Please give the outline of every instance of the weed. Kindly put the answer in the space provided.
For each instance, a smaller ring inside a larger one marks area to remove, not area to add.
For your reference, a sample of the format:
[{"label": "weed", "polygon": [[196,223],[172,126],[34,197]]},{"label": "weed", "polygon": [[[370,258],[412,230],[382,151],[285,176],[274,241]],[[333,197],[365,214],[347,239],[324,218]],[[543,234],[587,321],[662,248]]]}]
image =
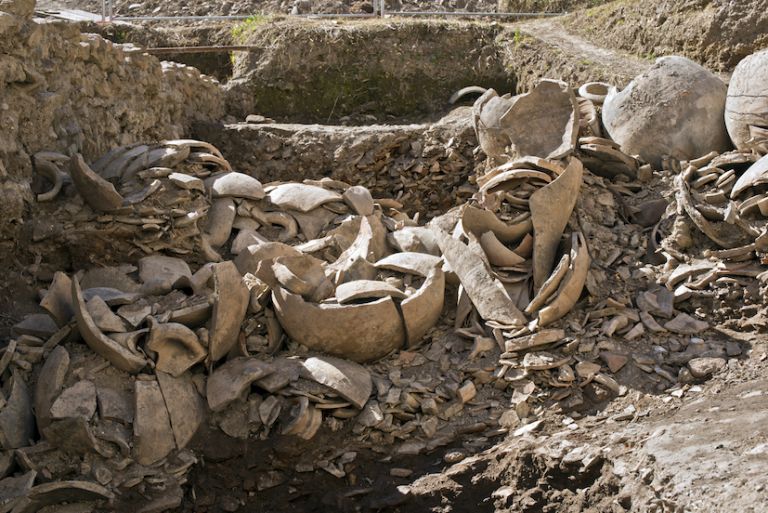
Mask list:
[{"label": "weed", "polygon": [[258,27],[270,21],[272,17],[271,15],[257,14],[249,17],[242,22],[236,25],[232,28],[231,33],[234,41],[242,43],[246,41],[248,36]]}]

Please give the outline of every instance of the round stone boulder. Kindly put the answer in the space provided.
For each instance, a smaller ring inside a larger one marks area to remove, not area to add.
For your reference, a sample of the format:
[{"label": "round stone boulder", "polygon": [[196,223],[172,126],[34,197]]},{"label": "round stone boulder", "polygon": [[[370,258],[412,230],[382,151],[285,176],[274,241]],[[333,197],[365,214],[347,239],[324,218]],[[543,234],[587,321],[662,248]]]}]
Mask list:
[{"label": "round stone boulder", "polygon": [[727,87],[717,76],[687,58],[676,56],[658,58],[654,65],[637,77],[623,90],[609,93],[604,103],[602,115],[603,123],[610,137],[619,144],[624,153],[638,156],[660,169],[662,157],[666,155],[682,160],[690,160],[714,151],[722,152],[730,149],[730,142],[724,121],[725,102]]},{"label": "round stone boulder", "polygon": [[768,50],[764,50],[746,57],[736,66],[727,90],[727,95],[725,111],[725,123],[732,142],[739,150],[747,150],[749,139],[765,137],[765,130],[759,129],[768,129]]}]

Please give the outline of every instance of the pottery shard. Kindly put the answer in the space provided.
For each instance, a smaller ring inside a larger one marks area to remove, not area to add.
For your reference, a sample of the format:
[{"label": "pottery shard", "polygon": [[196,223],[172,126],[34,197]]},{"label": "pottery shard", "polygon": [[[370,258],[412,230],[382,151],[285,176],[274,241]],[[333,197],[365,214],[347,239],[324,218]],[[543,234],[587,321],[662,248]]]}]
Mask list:
[{"label": "pottery shard", "polygon": [[26,496],[33,485],[37,474],[35,470],[30,471],[17,477],[8,477],[0,480],[0,510],[5,511],[11,511],[14,499]]},{"label": "pottery shard", "polygon": [[190,442],[205,419],[205,406],[189,374],[185,374],[179,377],[174,377],[163,372],[156,372],[161,392],[165,400],[177,448],[182,449]]},{"label": "pottery shard", "polygon": [[725,108],[725,123],[732,142],[740,150],[747,150],[751,146],[747,143],[751,140],[750,127],[768,127],[768,50],[762,50],[741,60],[734,70],[729,83]]},{"label": "pottery shard", "polygon": [[249,291],[244,282],[234,263],[229,261],[213,265],[213,276],[215,284],[214,301],[210,332],[209,351],[209,358],[211,362],[217,361],[227,354],[235,344],[249,303],[250,296]]},{"label": "pottery shard", "polygon": [[87,302],[86,306],[91,317],[98,328],[105,333],[123,333],[127,331],[125,324],[121,318],[113,312],[101,297],[95,296]]},{"label": "pottery shard", "polygon": [[254,358],[238,357],[227,362],[213,372],[207,382],[206,393],[209,407],[215,412],[223,410],[228,405],[243,395],[253,382],[265,377],[271,373],[272,369],[270,365]]},{"label": "pottery shard", "polygon": [[374,203],[370,192],[367,188],[360,186],[354,186],[349,188],[344,192],[343,197],[346,204],[358,215],[367,216],[373,214],[374,210]]},{"label": "pottery shard", "polygon": [[321,187],[297,183],[285,183],[277,186],[270,191],[268,196],[272,204],[284,209],[293,209],[303,212],[307,212],[319,207],[324,204],[336,201],[343,201],[342,195]]},{"label": "pottery shard", "polygon": [[234,261],[237,268],[241,274],[251,273],[256,274],[259,264],[266,260],[272,260],[282,256],[302,256],[303,254],[293,247],[283,243],[277,242],[266,242],[268,243],[256,244],[249,246],[237,256]]},{"label": "pottery shard", "polygon": [[190,190],[198,190],[202,192],[205,192],[204,184],[202,180],[196,177],[181,173],[171,173],[168,177],[169,180],[177,186],[183,189]]},{"label": "pottery shard", "polygon": [[158,354],[156,365],[157,370],[168,373],[175,377],[179,376],[191,367],[205,358],[207,351],[200,343],[197,336],[191,329],[180,323],[157,323],[151,318],[151,328],[146,348]]},{"label": "pottery shard", "polygon": [[134,381],[135,404],[135,418],[133,426],[135,441],[134,451],[136,461],[143,465],[150,465],[166,457],[175,447],[175,440],[168,412],[159,384],[155,381],[138,381]]},{"label": "pottery shard", "polygon": [[123,205],[123,197],[115,190],[114,185],[97,175],[85,162],[82,156],[78,154],[70,158],[70,175],[79,193],[86,203],[95,210],[106,212],[114,211]]},{"label": "pottery shard", "polygon": [[499,160],[508,160],[523,156],[533,156],[552,159],[560,159],[572,153],[577,141],[579,124],[577,100],[571,88],[564,82],[546,79],[541,81],[528,93],[509,98],[499,98],[494,90],[490,89],[475,102],[475,127],[482,149],[489,157]]},{"label": "pottery shard", "polygon": [[206,183],[209,187],[213,198],[228,197],[234,197],[258,200],[264,198],[265,194],[262,185],[257,179],[245,174],[234,172],[216,176],[206,181]]},{"label": "pottery shard", "polygon": [[420,342],[429,329],[436,325],[443,310],[445,293],[445,277],[442,269],[433,266],[424,283],[414,294],[403,301],[400,306],[404,322],[408,346],[413,346]]},{"label": "pottery shard", "polygon": [[405,252],[411,252],[427,254],[436,256],[440,256],[440,250],[434,235],[430,229],[425,227],[404,227],[396,231],[388,234],[387,238],[391,245],[400,251]]},{"label": "pottery shard", "polygon": [[65,348],[61,346],[57,346],[52,351],[41,368],[34,390],[34,409],[38,427],[41,429],[48,425],[51,419],[50,411],[54,401],[59,394],[63,386],[66,375],[69,368],[70,360],[69,354]]},{"label": "pottery shard", "polygon": [[734,199],[744,192],[749,190],[756,185],[768,183],[768,155],[766,155],[750,166],[738,179],[731,190],[730,197]]},{"label": "pottery shard", "polygon": [[394,302],[389,296],[373,302],[356,305],[318,304],[305,301],[300,295],[293,294],[279,286],[273,291],[272,295],[278,320],[290,337],[294,340],[312,349],[325,352],[358,361],[369,361],[377,359],[402,346],[405,340],[404,327]]},{"label": "pottery shard", "polygon": [[152,255],[141,258],[138,263],[139,267],[139,277],[144,284],[153,282],[165,284],[168,290],[180,286],[185,286],[190,283],[192,275],[191,271],[187,263],[183,259],[161,255]]},{"label": "pottery shard", "polygon": [[714,74],[690,60],[680,56],[670,56],[657,59],[656,63],[637,77],[621,92],[612,91],[606,98],[602,113],[603,124],[613,140],[620,144],[624,154],[638,155],[658,169],[661,165],[662,156],[666,155],[681,160],[691,160],[713,151],[720,153],[727,150],[730,144],[724,120],[726,96],[726,85]]},{"label": "pottery shard", "polygon": [[236,215],[236,208],[233,198],[220,198],[213,201],[207,217],[207,224],[205,232],[212,247],[219,247],[226,243],[230,236]]},{"label": "pottery shard", "polygon": [[55,272],[53,280],[45,295],[39,305],[46,310],[59,326],[63,326],[69,322],[74,315],[74,311],[71,299],[71,280],[64,272]]},{"label": "pottery shard", "polygon": [[102,419],[120,422],[127,425],[133,422],[135,415],[135,405],[129,393],[125,391],[107,387],[97,387],[97,400],[100,416]]},{"label": "pottery shard", "polygon": [[534,291],[538,291],[550,275],[553,267],[561,237],[570,217],[577,200],[583,173],[583,167],[579,159],[573,158],[565,170],[556,180],[532,194],[529,203],[534,232],[533,265]]},{"label": "pottery shard", "polygon": [[566,315],[575,306],[581,295],[587,276],[591,260],[582,233],[572,234],[571,266],[563,279],[554,299],[545,307],[539,311],[538,316],[539,326],[544,326]]},{"label": "pottery shard", "polygon": [[466,204],[461,211],[461,220],[464,230],[475,235],[479,238],[486,232],[491,231],[500,242],[507,243],[517,241],[531,231],[532,227],[532,222],[530,218],[524,220],[515,224],[508,224],[499,219],[494,213],[488,210],[480,209]]},{"label": "pottery shard", "polygon": [[363,366],[346,360],[330,357],[312,357],[304,361],[301,376],[306,379],[311,379],[332,389],[359,409],[362,409],[370,396],[372,389],[372,381],[369,371]]},{"label": "pottery shard", "polygon": [[482,259],[461,242],[452,238],[445,232],[436,229],[436,235],[445,260],[458,277],[472,302],[482,318],[487,321],[492,321],[505,326],[522,326],[527,320],[515,305],[500,282],[491,275]]},{"label": "pottery shard", "polygon": [[705,379],[724,369],[727,363],[724,358],[712,357],[702,357],[691,359],[687,364],[692,376],[699,379]]},{"label": "pottery shard", "polygon": [[106,336],[98,328],[88,312],[78,281],[72,279],[72,297],[79,331],[81,335],[91,349],[106,359],[120,370],[131,373],[137,373],[146,366],[145,358]]},{"label": "pottery shard", "polygon": [[32,410],[32,405],[28,387],[24,380],[14,372],[11,378],[10,394],[0,412],[0,446],[4,449],[15,449],[28,446],[34,437],[35,421]]},{"label": "pottery shard", "polygon": [[72,417],[82,417],[89,421],[92,418],[96,410],[96,388],[92,382],[87,380],[83,380],[78,382],[74,385],[64,390],[51,407],[50,411],[52,419],[60,419]]},{"label": "pottery shard", "polygon": [[72,504],[99,501],[110,501],[115,498],[114,494],[106,488],[96,483],[85,481],[74,481],[68,480],[41,484],[34,487],[27,493],[26,498],[15,506],[12,513],[35,513],[41,511],[45,508],[63,503]]},{"label": "pottery shard", "polygon": [[442,263],[442,258],[431,254],[410,252],[400,252],[388,256],[380,260],[374,264],[376,268],[395,271],[407,274],[413,274],[425,277],[429,275],[431,271]]},{"label": "pottery shard", "polygon": [[696,335],[708,329],[709,325],[707,322],[698,320],[685,313],[681,313],[671,320],[664,324],[664,328],[674,333],[689,335]]},{"label": "pottery shard", "polygon": [[336,297],[339,304],[350,303],[354,301],[361,300],[385,297],[392,297],[402,299],[406,297],[405,293],[393,286],[383,281],[369,280],[356,280],[341,284],[336,289]]},{"label": "pottery shard", "polygon": [[53,319],[47,314],[29,314],[22,321],[14,325],[11,329],[11,336],[15,336],[29,335],[44,339],[46,339],[56,332],[59,328]]}]

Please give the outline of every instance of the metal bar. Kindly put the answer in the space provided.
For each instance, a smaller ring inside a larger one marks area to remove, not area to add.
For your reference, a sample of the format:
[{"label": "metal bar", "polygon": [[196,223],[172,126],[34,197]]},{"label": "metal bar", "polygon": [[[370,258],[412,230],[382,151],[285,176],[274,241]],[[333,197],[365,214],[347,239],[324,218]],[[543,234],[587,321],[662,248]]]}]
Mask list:
[{"label": "metal bar", "polygon": [[550,13],[545,12],[535,13],[510,13],[488,12],[448,12],[444,11],[426,12],[415,11],[411,12],[402,11],[394,12],[389,12],[388,10],[387,15],[392,16],[457,16],[480,17],[484,16],[499,17],[527,17],[550,16],[561,16],[568,13],[566,12]]},{"label": "metal bar", "polygon": [[102,0],[101,4],[102,6],[102,20],[101,18],[102,23],[105,23],[106,21],[106,0]]},{"label": "metal bar", "polygon": [[263,46],[249,45],[241,45],[237,46],[233,45],[231,46],[207,46],[185,47],[162,47],[125,49],[129,53],[147,53],[155,55],[162,54],[181,54],[204,53],[211,53],[237,51],[250,51],[263,49]]},{"label": "metal bar", "polygon": [[[113,17],[111,21],[162,21],[185,20],[243,20],[251,18],[251,15],[223,15],[221,16],[121,16]],[[320,14],[292,15],[289,17],[312,18],[368,18],[375,17],[375,14],[365,13],[351,13],[349,14]]]}]

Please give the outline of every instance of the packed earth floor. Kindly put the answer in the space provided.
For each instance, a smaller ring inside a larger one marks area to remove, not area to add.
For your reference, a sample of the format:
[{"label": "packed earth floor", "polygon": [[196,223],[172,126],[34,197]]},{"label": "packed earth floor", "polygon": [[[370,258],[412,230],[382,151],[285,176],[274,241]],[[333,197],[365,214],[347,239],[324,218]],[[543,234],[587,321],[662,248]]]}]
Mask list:
[{"label": "packed earth floor", "polygon": [[[94,25],[51,17],[52,8],[95,10],[88,1],[36,6],[32,0],[0,0],[0,314],[0,512],[466,512],[768,512],[768,306],[768,50],[763,50],[768,11],[758,2],[582,2],[449,3],[442,10],[575,10],[568,17],[527,20],[301,20],[284,16],[294,10],[309,12],[368,12],[367,4],[260,3],[265,16],[232,23]],[[133,13],[237,13],[260,6],[247,2],[166,4],[146,2],[116,5]],[[156,47],[235,45],[248,50],[214,54],[155,54]],[[661,36],[640,24],[654,8]],[[634,41],[616,40],[633,26]],[[754,37],[742,38],[746,18]]]}]

